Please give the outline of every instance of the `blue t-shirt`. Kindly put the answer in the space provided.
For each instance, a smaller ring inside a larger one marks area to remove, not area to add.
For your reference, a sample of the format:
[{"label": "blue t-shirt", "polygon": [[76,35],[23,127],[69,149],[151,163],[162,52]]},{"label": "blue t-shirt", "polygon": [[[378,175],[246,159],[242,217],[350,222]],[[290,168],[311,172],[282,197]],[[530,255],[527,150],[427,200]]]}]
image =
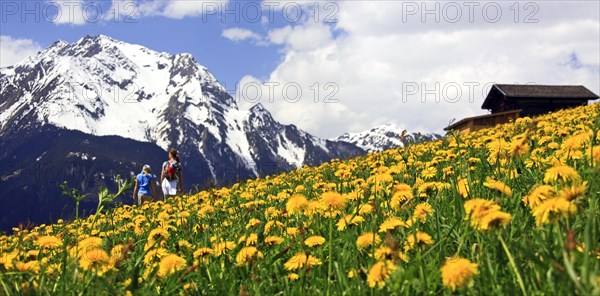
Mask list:
[{"label": "blue t-shirt", "polygon": [[143,172],[137,175],[137,180],[139,187],[139,189],[138,194],[151,195],[151,190],[150,186],[152,179],[153,181],[153,175],[148,173],[147,177]]}]

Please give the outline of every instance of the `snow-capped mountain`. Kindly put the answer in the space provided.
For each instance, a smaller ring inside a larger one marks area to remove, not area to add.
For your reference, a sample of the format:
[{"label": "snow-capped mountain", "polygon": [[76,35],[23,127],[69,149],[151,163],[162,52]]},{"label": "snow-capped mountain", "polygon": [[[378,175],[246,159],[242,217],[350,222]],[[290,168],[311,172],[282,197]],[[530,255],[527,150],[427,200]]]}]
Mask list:
[{"label": "snow-capped mountain", "polygon": [[365,131],[356,133],[345,133],[334,140],[337,141],[351,143],[369,152],[377,152],[398,147],[403,147],[407,144],[440,139],[443,137],[437,134],[408,133],[393,123],[388,124],[377,126]]},{"label": "snow-capped mountain", "polygon": [[73,43],[57,41],[45,50],[13,66],[0,69],[0,161],[6,164],[0,171],[1,196],[5,197],[9,193],[20,196],[19,192],[36,195],[38,200],[49,197],[52,186],[62,183],[61,176],[41,184],[23,172],[44,170],[44,166],[62,164],[72,161],[80,167],[69,168],[73,183],[84,192],[93,192],[99,185],[110,184],[108,169],[113,173],[129,174],[139,170],[140,164],[153,162],[158,171],[169,147],[175,147],[180,151],[185,174],[185,185],[189,190],[192,184],[225,184],[240,179],[297,168],[304,164],[313,165],[335,158],[359,155],[363,150],[350,143],[319,139],[291,125],[283,125],[275,121],[267,110],[260,104],[248,110],[240,110],[233,98],[210,72],[190,55],[162,53],[100,35],[85,37]]}]

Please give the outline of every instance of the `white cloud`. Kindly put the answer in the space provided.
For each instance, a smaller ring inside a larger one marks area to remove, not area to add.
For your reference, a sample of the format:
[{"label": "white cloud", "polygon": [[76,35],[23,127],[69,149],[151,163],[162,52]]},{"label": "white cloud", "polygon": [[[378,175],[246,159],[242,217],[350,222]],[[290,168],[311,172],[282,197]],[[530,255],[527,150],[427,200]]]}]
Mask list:
[{"label": "white cloud", "polygon": [[274,44],[284,44],[289,47],[290,50],[305,51],[315,49],[325,45],[331,42],[332,38],[331,32],[329,27],[322,24],[309,22],[307,25],[295,26],[288,26],[281,28],[270,30],[268,36],[269,41]]},{"label": "white cloud", "polygon": [[0,67],[7,67],[15,64],[25,59],[30,56],[37,54],[37,52],[44,49],[37,43],[29,39],[15,39],[9,36],[3,35],[0,38]]},{"label": "white cloud", "polygon": [[94,15],[95,11],[90,11],[85,9],[86,7],[84,1],[68,0],[62,1],[58,0],[56,1],[50,1],[50,5],[56,10],[56,14],[52,21],[56,24],[83,25],[90,21],[94,22],[98,20],[98,16]]},{"label": "white cloud", "polygon": [[189,17],[201,15],[204,13],[209,13],[220,9],[229,1],[219,0],[202,1],[198,0],[171,0],[165,2],[166,4],[162,10],[162,15],[167,17],[177,19],[181,19],[185,17]]},{"label": "white cloud", "polygon": [[[307,21],[301,24],[271,30],[268,35],[269,42],[283,45],[283,58],[274,71],[262,81],[276,84],[274,97],[268,98],[269,86],[263,84],[261,102],[282,122],[294,124],[320,137],[334,137],[346,132],[362,131],[376,125],[391,122],[410,131],[441,132],[451,119],[486,113],[480,108],[490,83],[583,84],[598,94],[600,90],[600,37],[598,3],[585,2],[575,8],[552,2],[539,2],[538,23],[515,22],[507,7],[503,14],[507,19],[494,24],[481,19],[457,24],[414,21],[402,22],[402,2],[389,2],[348,1],[340,3],[337,26],[330,26]],[[335,84],[340,88],[334,97],[338,103],[323,103],[324,98],[335,91]],[[297,84],[302,88],[302,97],[296,102],[290,102]],[[288,93],[287,102],[283,93],[287,84]],[[461,91],[461,96],[455,99],[456,90]],[[571,62],[574,55],[578,63]],[[521,21],[526,13],[521,11]],[[244,99],[239,90],[238,98]],[[413,88],[419,91],[413,94]]]},{"label": "white cloud", "polygon": [[236,27],[232,28],[231,28],[223,30],[222,35],[223,37],[236,42],[247,40],[250,40],[260,42],[262,39],[262,37],[256,33],[255,33],[250,30],[242,28]]},{"label": "white cloud", "polygon": [[117,16],[122,22],[135,21],[143,17],[153,17],[160,16],[175,19],[181,19],[189,17],[195,17],[203,15],[211,15],[218,16],[220,12],[226,7],[228,0],[113,0],[110,8],[105,11],[104,20],[112,20]]}]

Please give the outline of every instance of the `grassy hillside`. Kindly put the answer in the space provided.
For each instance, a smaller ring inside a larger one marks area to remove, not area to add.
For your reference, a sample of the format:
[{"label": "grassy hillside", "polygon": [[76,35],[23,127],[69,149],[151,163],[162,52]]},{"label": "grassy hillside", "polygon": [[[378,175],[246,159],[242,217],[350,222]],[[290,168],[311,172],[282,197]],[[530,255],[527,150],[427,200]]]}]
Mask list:
[{"label": "grassy hillside", "polygon": [[448,135],[444,140],[390,150],[345,161],[333,161],[314,168],[305,167],[286,174],[242,182],[231,187],[134,207],[124,206],[97,217],[49,225],[42,225],[31,230],[16,230],[14,235],[0,237],[0,294],[63,294],[67,292],[99,295],[130,294],[308,295],[323,294],[450,294],[454,291],[467,294],[587,295],[600,293],[600,104],[557,112],[534,119],[522,118],[515,122],[467,134]]}]

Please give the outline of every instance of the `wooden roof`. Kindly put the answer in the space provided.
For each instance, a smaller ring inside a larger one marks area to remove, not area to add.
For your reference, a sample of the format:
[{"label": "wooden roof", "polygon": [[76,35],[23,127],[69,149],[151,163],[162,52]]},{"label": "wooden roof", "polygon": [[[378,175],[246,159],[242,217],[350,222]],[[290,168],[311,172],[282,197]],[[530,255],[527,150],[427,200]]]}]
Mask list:
[{"label": "wooden roof", "polygon": [[579,85],[524,85],[502,84],[494,84],[487,96],[482,106],[482,109],[491,109],[493,99],[491,95],[494,88],[496,89],[507,98],[522,98],[545,99],[561,99],[592,100],[598,99],[598,96],[583,86]]},{"label": "wooden roof", "polygon": [[481,119],[490,118],[501,116],[505,116],[510,114],[517,113],[521,112],[522,110],[518,109],[520,110],[512,110],[501,112],[490,114],[481,115],[477,116],[469,117],[463,119],[450,125],[443,130],[447,131],[452,130],[472,120],[477,120]]}]

